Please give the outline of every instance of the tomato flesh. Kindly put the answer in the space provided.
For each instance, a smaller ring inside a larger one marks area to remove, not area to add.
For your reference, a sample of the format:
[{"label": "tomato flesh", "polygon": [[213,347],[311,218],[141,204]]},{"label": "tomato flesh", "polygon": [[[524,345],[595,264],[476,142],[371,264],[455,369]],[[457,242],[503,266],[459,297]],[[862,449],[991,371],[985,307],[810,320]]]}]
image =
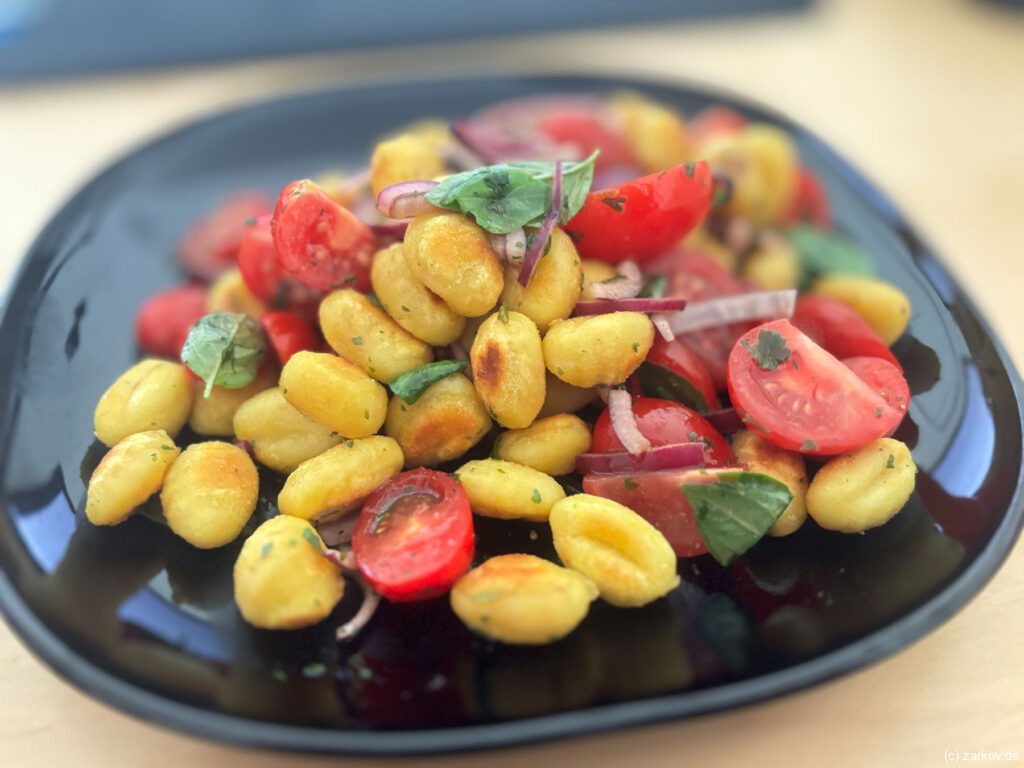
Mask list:
[{"label": "tomato flesh", "polygon": [[598,171],[617,166],[635,165],[635,157],[624,137],[614,131],[596,115],[583,109],[563,109],[544,116],[539,124],[540,131],[556,141],[575,145],[579,150],[582,157],[587,157],[597,150],[601,150],[594,165]]},{"label": "tomato flesh", "polygon": [[[851,370],[874,391],[880,395],[890,407],[902,414],[906,412],[909,406],[910,398],[909,384],[899,368],[882,358],[873,356],[847,357],[842,360],[843,364]],[[898,421],[887,434],[891,433],[899,425]]]},{"label": "tomato flesh", "polygon": [[474,530],[469,500],[461,485],[447,474],[430,469],[415,469],[395,476],[376,489],[364,503],[352,538],[352,548],[360,571],[370,585],[385,598],[395,602],[405,602],[429,599],[444,594],[470,567],[474,550]]},{"label": "tomato flesh", "polygon": [[809,294],[798,297],[791,323],[837,358],[870,356],[881,358],[902,370],[898,360],[878,334],[860,315],[847,304],[829,297]]},{"label": "tomato flesh", "polygon": [[178,254],[181,265],[190,274],[204,280],[210,280],[234,265],[240,244],[248,221],[270,213],[272,203],[264,194],[256,192],[239,192],[225,200],[206,216],[192,225],[179,243]]},{"label": "tomato flesh", "polygon": [[315,305],[321,293],[289,277],[279,265],[271,227],[271,217],[267,214],[247,224],[238,250],[237,265],[243,280],[251,292],[264,303],[276,309],[296,309],[311,318],[315,318]]},{"label": "tomato flesh", "polygon": [[206,288],[198,284],[187,284],[153,294],[141,305],[136,316],[136,334],[139,347],[147,354],[178,360],[190,328],[207,313]]},{"label": "tomato flesh", "polygon": [[281,366],[284,366],[295,353],[305,350],[318,350],[320,346],[320,339],[312,325],[301,317],[291,312],[275,310],[267,310],[260,316],[259,321]]},{"label": "tomato flesh", "polygon": [[581,257],[615,263],[629,259],[643,264],[662,254],[675,245],[705,217],[711,206],[713,186],[710,167],[704,161],[678,166],[639,178],[616,187],[592,192],[588,195],[582,208],[564,227],[572,238]]},{"label": "tomato flesh", "polygon": [[309,180],[299,180],[286,185],[279,195],[271,223],[272,234],[279,264],[286,274],[312,288],[323,291],[347,288],[365,291],[370,290],[369,273],[373,254],[376,248],[376,239],[371,229],[351,212],[337,203],[322,189]]},{"label": "tomato flesh", "polygon": [[[892,405],[850,368],[817,344],[787,320],[777,320],[754,327],[733,348],[728,360],[728,386],[733,405],[749,427],[777,446],[810,455],[834,455],[851,451],[892,432],[902,419],[906,409]],[[784,342],[789,357],[773,368],[758,360],[752,350],[761,350],[774,334]]]},{"label": "tomato flesh", "polygon": [[690,384],[697,396],[703,403],[689,403],[704,411],[720,408],[715,385],[704,362],[691,348],[678,338],[670,342],[659,336],[655,337],[654,342],[645,360],[645,364],[661,366]]}]

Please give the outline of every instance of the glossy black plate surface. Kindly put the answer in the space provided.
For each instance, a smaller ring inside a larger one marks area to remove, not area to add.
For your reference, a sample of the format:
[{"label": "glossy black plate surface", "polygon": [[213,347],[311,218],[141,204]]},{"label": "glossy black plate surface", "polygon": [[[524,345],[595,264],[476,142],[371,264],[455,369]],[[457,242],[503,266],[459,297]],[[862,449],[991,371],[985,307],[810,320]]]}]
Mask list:
[{"label": "glossy black plate surface", "polygon": [[[144,296],[179,279],[172,255],[177,236],[191,220],[236,187],[261,187],[273,194],[290,179],[363,164],[375,138],[423,115],[460,116],[493,101],[530,94],[639,88],[688,112],[728,97],[676,86],[582,78],[505,78],[377,86],[268,103],[200,122],[133,153],[86,186],[40,235],[11,289],[0,330],[0,601],[11,627],[60,675],[110,705],[185,732],[247,745],[343,753],[437,752],[506,745],[704,713],[777,696],[877,661],[933,629],[969,600],[996,570],[1019,532],[1022,516],[1020,383],[1000,345],[957,285],[887,201],[842,160],[796,125],[745,103],[736,105],[753,117],[779,122],[795,135],[805,162],[822,176],[833,198],[838,225],[874,254],[881,275],[903,287],[915,306],[909,332],[896,346],[915,398],[898,436],[910,444],[921,471],[913,500],[891,523],[864,535],[827,534],[809,523],[794,537],[763,542],[733,567],[721,569],[706,557],[680,563],[683,586],[645,609],[626,611],[596,605],[582,626],[564,641],[539,649],[508,648],[473,638],[451,615],[444,601],[382,610],[363,634],[345,646],[334,645],[330,625],[282,635],[254,630],[243,624],[232,603],[230,573],[238,545],[211,552],[194,550],[145,517],[102,531],[83,522],[84,482],[102,452],[93,442],[91,415],[98,396],[136,358],[131,318]],[[550,548],[541,525],[484,524],[479,529],[480,553]],[[336,613],[346,618],[358,599],[354,588]]]}]

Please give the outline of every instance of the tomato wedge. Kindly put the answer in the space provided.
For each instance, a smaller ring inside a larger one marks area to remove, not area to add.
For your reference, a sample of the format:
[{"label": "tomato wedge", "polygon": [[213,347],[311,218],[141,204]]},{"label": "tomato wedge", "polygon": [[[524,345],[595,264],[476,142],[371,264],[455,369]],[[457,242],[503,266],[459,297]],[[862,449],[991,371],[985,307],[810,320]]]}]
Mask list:
[{"label": "tomato wedge", "polygon": [[159,292],[148,297],[140,307],[136,316],[136,335],[139,346],[144,353],[178,360],[190,328],[207,313],[206,288],[198,284],[188,284]]},{"label": "tomato wedge", "polygon": [[703,412],[720,407],[716,389],[706,366],[699,356],[679,338],[669,341],[658,335],[655,340],[645,360],[636,374],[646,394],[678,401]]},{"label": "tomato wedge", "polygon": [[[882,358],[874,356],[842,358],[843,364],[849,368],[874,391],[880,395],[890,407],[904,414],[908,408],[910,400],[909,384],[899,368]],[[892,429],[889,434],[898,426],[898,422]]]},{"label": "tomato wedge", "polygon": [[309,180],[297,180],[284,187],[277,200],[271,225],[279,265],[286,273],[303,284],[322,291],[347,288],[365,291],[370,290],[369,271],[376,245],[376,239],[370,227],[332,199],[326,192]]},{"label": "tomato wedge", "polygon": [[395,602],[406,602],[433,598],[445,593],[469,569],[474,551],[474,531],[469,499],[461,485],[450,476],[438,471],[420,468],[399,474],[378,487],[365,501],[353,534],[352,548],[360,571],[370,585],[384,597]]},{"label": "tomato wedge", "polygon": [[321,345],[320,339],[312,325],[302,317],[289,311],[267,310],[260,316],[259,321],[281,366],[284,366],[295,353],[305,350],[318,350]]},{"label": "tomato wedge", "polygon": [[316,316],[316,303],[322,293],[289,277],[283,270],[278,262],[277,253],[273,239],[270,214],[252,221],[246,226],[238,251],[237,264],[244,283],[254,295],[269,306],[279,309],[296,309],[312,319]]},{"label": "tomato wedge", "polygon": [[833,298],[812,294],[804,294],[797,299],[791,323],[837,358],[869,356],[881,358],[902,370],[898,360],[874,329],[850,306]]},{"label": "tomato wedge", "polygon": [[[892,432],[904,417],[907,402],[896,396],[888,400],[853,370],[817,344],[787,320],[776,320],[756,327],[743,336],[730,353],[728,364],[728,389],[733,404],[748,426],[779,447],[811,455],[834,455],[849,452]],[[868,358],[886,366],[902,379],[898,369],[880,358]]]},{"label": "tomato wedge", "polygon": [[589,193],[581,210],[564,226],[566,231],[572,238],[581,257],[615,263],[630,259],[642,264],[664,253],[675,245],[705,217],[711,207],[713,186],[710,167],[705,161],[681,165],[636,179],[619,186]]},{"label": "tomato wedge", "polygon": [[590,110],[568,108],[555,111],[543,117],[540,122],[539,130],[557,142],[575,145],[579,150],[581,157],[587,157],[597,150],[601,150],[594,167],[599,171],[617,166],[635,165],[636,161],[634,154],[623,136],[615,131]]},{"label": "tomato wedge", "polygon": [[260,216],[271,213],[271,201],[261,192],[239,192],[227,198],[207,215],[193,224],[179,243],[178,254],[181,265],[190,274],[204,280],[210,280],[234,265],[236,257],[247,222]]}]

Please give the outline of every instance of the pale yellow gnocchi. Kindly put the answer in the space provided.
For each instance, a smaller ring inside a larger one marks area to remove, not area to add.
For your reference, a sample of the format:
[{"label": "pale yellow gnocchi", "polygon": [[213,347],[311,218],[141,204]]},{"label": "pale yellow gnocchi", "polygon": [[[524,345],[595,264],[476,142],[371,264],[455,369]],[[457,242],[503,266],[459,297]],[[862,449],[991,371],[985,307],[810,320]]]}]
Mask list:
[{"label": "pale yellow gnocchi", "polygon": [[327,353],[300,351],[291,357],[281,370],[280,385],[285,399],[304,415],[342,437],[359,438],[375,434],[383,424],[387,409],[387,390],[356,365],[341,357]]},{"label": "pale yellow gnocchi", "polygon": [[254,455],[257,461],[275,471],[286,474],[292,472],[304,461],[320,454],[341,442],[343,438],[304,415],[287,401],[278,386],[263,391],[250,398],[236,410],[233,420],[233,430],[236,437],[250,443]]},{"label": "pale yellow gnocchi", "polygon": [[181,452],[165,430],[151,430],[126,436],[107,452],[93,472],[88,485],[85,511],[87,519],[95,525],[116,525],[127,519],[135,509],[144,503],[163,486],[166,472]]},{"label": "pale yellow gnocchi", "polygon": [[529,554],[508,554],[492,557],[460,578],[451,590],[450,601],[453,611],[474,632],[497,641],[519,645],[543,645],[561,639],[574,630],[587,615],[590,604],[598,596],[598,590],[586,576]]},{"label": "pale yellow gnocchi", "polygon": [[96,437],[109,448],[132,433],[162,429],[172,437],[177,435],[188,420],[194,397],[191,378],[183,365],[170,361],[150,358],[138,362],[121,375],[104,393],[99,400],[94,413],[94,426]]},{"label": "pale yellow gnocchi", "polygon": [[189,426],[196,434],[205,436],[226,437],[234,435],[234,418],[237,411],[244,403],[259,393],[275,386],[277,382],[277,371],[270,367],[261,367],[253,381],[243,387],[233,388],[213,386],[208,397],[203,397],[204,384],[198,381],[194,383],[195,392],[193,404],[189,420]]},{"label": "pale yellow gnocchi", "polygon": [[527,466],[549,475],[558,476],[574,471],[577,456],[588,451],[591,445],[591,430],[582,419],[573,414],[562,413],[539,419],[526,428],[506,431],[495,442],[494,457]]},{"label": "pale yellow gnocchi", "polygon": [[510,428],[526,427],[533,422],[543,405],[545,397],[545,362],[540,335],[534,322],[521,313],[503,309],[488,317],[479,328],[469,353],[475,389],[481,400],[496,421],[503,426]]},{"label": "pale yellow gnocchi", "polygon": [[654,341],[654,327],[646,315],[636,312],[614,312],[605,314],[577,317],[553,323],[542,341],[544,361],[548,370],[561,380],[571,385],[584,388],[618,384],[624,382],[644,360]]},{"label": "pale yellow gnocchi", "polygon": [[807,518],[806,496],[809,482],[805,460],[800,454],[782,449],[770,443],[751,430],[744,429],[737,432],[733,437],[732,448],[738,462],[745,465],[751,471],[766,474],[784,483],[792,494],[792,499],[768,532],[771,536],[786,536],[798,530]]},{"label": "pale yellow gnocchi", "polygon": [[374,199],[388,186],[406,181],[432,179],[443,174],[446,170],[444,160],[439,150],[438,142],[430,135],[424,132],[408,132],[387,140],[379,142],[375,147],[371,157],[370,168],[370,178],[371,188]]},{"label": "pale yellow gnocchi", "polygon": [[549,475],[526,466],[498,459],[489,458],[467,462],[456,470],[455,476],[465,490],[474,512],[483,516],[502,519],[521,519],[537,521],[546,521],[554,504],[566,497],[562,486]]}]

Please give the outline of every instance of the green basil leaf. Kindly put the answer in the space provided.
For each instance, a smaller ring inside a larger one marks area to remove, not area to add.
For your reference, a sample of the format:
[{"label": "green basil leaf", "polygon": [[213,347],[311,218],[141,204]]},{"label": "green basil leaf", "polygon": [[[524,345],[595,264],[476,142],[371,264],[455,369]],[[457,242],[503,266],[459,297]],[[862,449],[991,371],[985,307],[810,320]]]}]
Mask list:
[{"label": "green basil leaf", "polygon": [[753,472],[737,471],[719,473],[714,484],[684,484],[680,487],[694,511],[699,533],[716,561],[723,565],[727,565],[761,539],[777,520],[792,499],[792,494],[784,483],[767,475]]},{"label": "green basil leaf", "polygon": [[441,360],[424,365],[400,375],[388,383],[394,395],[409,404],[415,403],[425,390],[438,381],[452,374],[462,370],[468,365],[466,360]]},{"label": "green basil leaf", "polygon": [[636,372],[641,389],[646,396],[676,401],[703,413],[709,411],[709,404],[698,388],[688,379],[664,366],[645,361],[641,365]]},{"label": "green basil leaf", "polygon": [[667,277],[662,274],[652,274],[645,276],[640,290],[637,295],[637,298],[661,298],[664,294],[667,287]]},{"label": "green basil leaf", "polygon": [[206,382],[204,397],[209,397],[213,385],[237,389],[253,382],[266,351],[266,338],[258,322],[247,315],[238,313],[216,312],[205,315],[190,330],[182,351],[182,361],[198,376]]},{"label": "green basil leaf", "polygon": [[839,233],[823,230],[811,226],[801,225],[786,230],[786,238],[797,253],[801,271],[801,287],[806,288],[818,276],[829,274],[849,274],[871,276],[874,272],[874,267],[871,257],[862,248],[847,237]]},{"label": "green basil leaf", "polygon": [[[425,199],[435,206],[469,215],[484,229],[495,234],[506,234],[524,226],[539,226],[551,208],[551,195],[555,164],[538,162],[508,162],[471,170],[449,176],[425,195]],[[564,163],[562,176],[563,206],[560,222],[568,221],[583,205],[590,188],[597,152],[589,158],[577,163]]]}]

